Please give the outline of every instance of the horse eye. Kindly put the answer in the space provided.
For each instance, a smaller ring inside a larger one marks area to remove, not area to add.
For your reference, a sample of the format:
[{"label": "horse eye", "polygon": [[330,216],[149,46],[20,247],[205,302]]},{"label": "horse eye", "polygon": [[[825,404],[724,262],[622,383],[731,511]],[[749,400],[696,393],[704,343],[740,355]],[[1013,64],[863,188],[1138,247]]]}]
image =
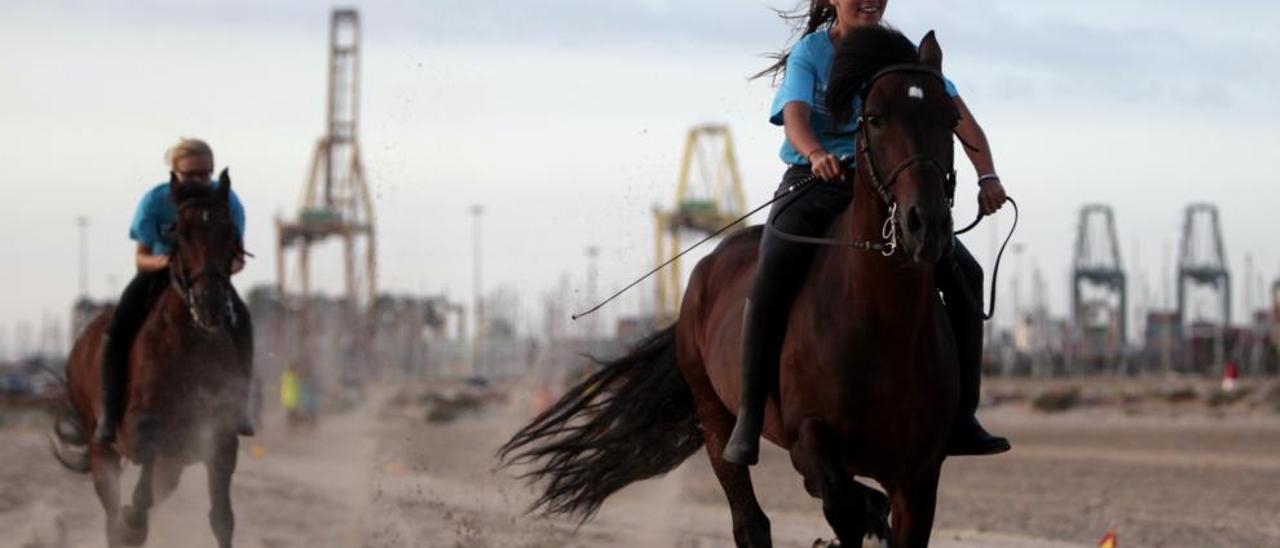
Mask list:
[{"label": "horse eye", "polygon": [[882,117],[875,115],[868,115],[864,117],[867,123],[872,127],[876,128],[880,128],[885,125]]}]

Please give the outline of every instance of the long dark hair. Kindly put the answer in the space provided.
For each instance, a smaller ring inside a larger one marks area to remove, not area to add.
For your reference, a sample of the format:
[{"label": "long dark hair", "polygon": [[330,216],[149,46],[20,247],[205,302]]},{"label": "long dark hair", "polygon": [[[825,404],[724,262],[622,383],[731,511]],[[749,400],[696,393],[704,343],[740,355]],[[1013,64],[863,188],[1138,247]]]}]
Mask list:
[{"label": "long dark hair", "polygon": [[[793,30],[789,42],[793,42],[801,37],[833,24],[836,20],[836,11],[828,0],[808,0],[807,8],[803,0],[794,10],[775,10],[778,16],[785,21]],[[766,55],[775,61],[772,65],[751,77],[752,80],[767,76],[776,82],[777,78],[785,73],[786,65],[792,46],[788,45],[782,51]]]}]

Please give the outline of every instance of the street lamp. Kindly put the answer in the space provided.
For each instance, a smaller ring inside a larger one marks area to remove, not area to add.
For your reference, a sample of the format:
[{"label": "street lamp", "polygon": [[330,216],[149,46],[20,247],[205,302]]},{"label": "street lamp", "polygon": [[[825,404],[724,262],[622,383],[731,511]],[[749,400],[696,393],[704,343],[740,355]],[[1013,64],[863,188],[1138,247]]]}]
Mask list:
[{"label": "street lamp", "polygon": [[487,335],[484,323],[484,311],[482,277],[482,260],[481,221],[484,211],[483,206],[478,204],[470,207],[470,213],[473,219],[473,306],[474,322],[471,364],[471,374],[475,375],[482,369],[483,353],[483,338]]}]

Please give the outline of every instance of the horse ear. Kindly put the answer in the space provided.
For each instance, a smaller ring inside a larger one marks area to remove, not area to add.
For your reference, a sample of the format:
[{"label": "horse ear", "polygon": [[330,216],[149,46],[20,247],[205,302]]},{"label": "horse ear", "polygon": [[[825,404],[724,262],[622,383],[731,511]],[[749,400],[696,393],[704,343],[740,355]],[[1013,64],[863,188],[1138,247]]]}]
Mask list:
[{"label": "horse ear", "polygon": [[220,200],[228,200],[231,187],[231,180],[229,174],[228,168],[224,168],[218,178],[219,183],[217,193]]},{"label": "horse ear", "polygon": [[941,72],[943,56],[942,50],[935,36],[935,32],[931,30],[925,36],[922,40],[918,49],[919,51],[920,61],[935,70]]}]

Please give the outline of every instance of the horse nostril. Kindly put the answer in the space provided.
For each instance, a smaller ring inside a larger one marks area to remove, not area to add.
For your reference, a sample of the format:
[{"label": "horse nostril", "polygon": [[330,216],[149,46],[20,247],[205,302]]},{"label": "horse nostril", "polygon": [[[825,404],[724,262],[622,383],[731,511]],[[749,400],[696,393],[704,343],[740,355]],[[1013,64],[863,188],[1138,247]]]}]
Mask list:
[{"label": "horse nostril", "polygon": [[908,211],[907,218],[907,232],[913,234],[919,234],[925,227],[923,220],[919,214],[918,209],[913,207]]}]

